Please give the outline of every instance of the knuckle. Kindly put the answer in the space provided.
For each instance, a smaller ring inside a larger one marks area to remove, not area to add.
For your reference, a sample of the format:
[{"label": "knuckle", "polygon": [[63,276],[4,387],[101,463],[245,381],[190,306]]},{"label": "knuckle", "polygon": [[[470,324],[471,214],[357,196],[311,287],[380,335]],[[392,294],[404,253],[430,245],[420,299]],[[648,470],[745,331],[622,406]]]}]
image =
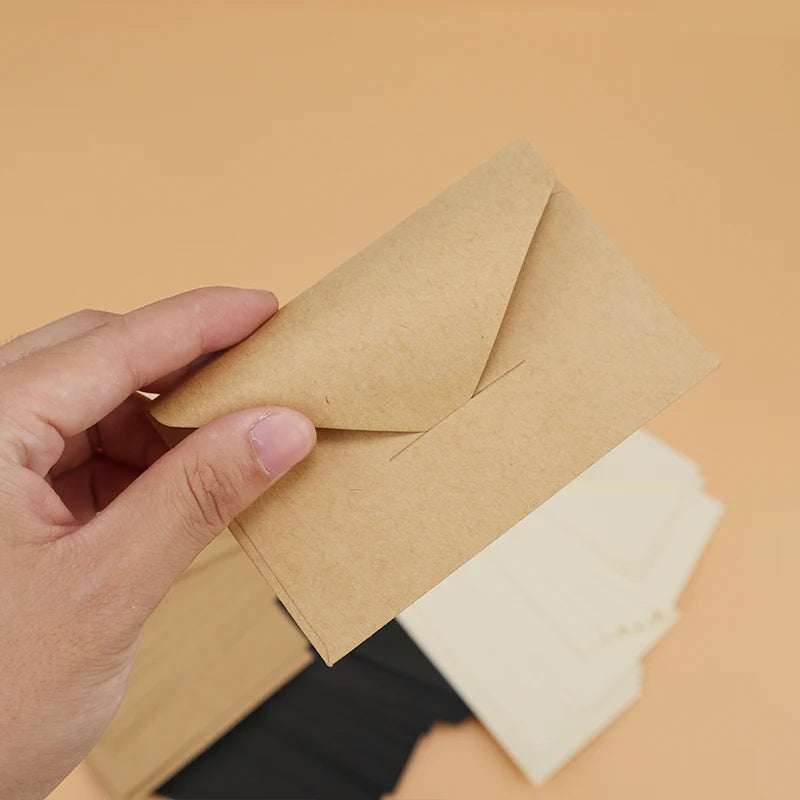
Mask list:
[{"label": "knuckle", "polygon": [[98,348],[98,352],[103,353],[110,342],[114,350],[114,358],[125,375],[131,392],[141,387],[145,382],[145,377],[142,372],[142,364],[138,355],[138,328],[135,322],[135,311],[127,314],[110,314],[84,337],[84,341]]},{"label": "knuckle", "polygon": [[71,315],[74,321],[78,322],[88,327],[97,327],[109,321],[119,315],[110,312],[101,310],[87,308],[78,311]]},{"label": "knuckle", "polygon": [[220,470],[210,463],[195,456],[183,462],[183,478],[189,523],[201,536],[211,530],[215,534],[229,523],[238,494],[232,481]]}]

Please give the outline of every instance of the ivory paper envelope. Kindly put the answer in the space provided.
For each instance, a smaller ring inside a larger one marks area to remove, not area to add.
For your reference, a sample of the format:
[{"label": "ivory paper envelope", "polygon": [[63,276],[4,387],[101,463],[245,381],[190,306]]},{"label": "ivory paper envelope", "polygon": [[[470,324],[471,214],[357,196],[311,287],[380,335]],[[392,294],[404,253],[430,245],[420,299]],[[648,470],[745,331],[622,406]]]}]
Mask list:
[{"label": "ivory paper envelope", "polygon": [[199,371],[153,407],[154,417],[164,425],[191,429],[229,411],[261,404],[283,404],[305,412],[320,430],[316,452],[234,522],[233,533],[327,663],[333,663],[505,531],[706,375],[717,363],[606,236],[529,145],[522,140],[507,147],[294,300],[251,337]]},{"label": "ivory paper envelope", "polygon": [[[533,782],[540,785],[624,711],[639,695],[642,669],[639,661],[666,635],[678,619],[677,601],[721,515],[721,502],[703,493],[700,468],[692,461],[642,430],[636,433],[405,610],[398,619],[475,714]],[[638,526],[643,540],[652,540],[648,529],[655,528],[666,541],[638,578],[617,567],[639,552],[640,545],[628,530],[615,542],[614,552],[624,558],[611,560],[591,546],[596,541],[612,541],[613,515],[619,528]],[[652,501],[649,520],[635,497],[651,498],[654,486],[665,492],[670,485],[680,489],[678,506],[664,520],[664,504]],[[553,500],[565,495],[571,500],[560,505],[561,516],[552,516]],[[593,517],[604,534],[597,539],[587,534]],[[611,490],[618,498],[614,515],[603,490]],[[633,502],[625,502],[622,493],[629,494]],[[578,513],[569,519],[572,506]]]}]

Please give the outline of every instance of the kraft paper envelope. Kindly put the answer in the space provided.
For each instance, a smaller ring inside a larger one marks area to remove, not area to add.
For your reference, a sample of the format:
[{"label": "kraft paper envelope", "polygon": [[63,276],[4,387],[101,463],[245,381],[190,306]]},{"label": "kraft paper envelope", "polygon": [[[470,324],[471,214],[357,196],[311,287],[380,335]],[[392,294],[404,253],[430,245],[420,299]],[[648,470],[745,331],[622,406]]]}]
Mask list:
[{"label": "kraft paper envelope", "polygon": [[294,300],[250,338],[213,361],[153,408],[154,417],[164,425],[190,429],[237,408],[278,403],[304,411],[320,430],[314,454],[236,520],[231,530],[327,663],[333,663],[597,460],[712,370],[717,363],[607,237],[525,141],[507,147]]},{"label": "kraft paper envelope", "polygon": [[113,800],[129,800],[147,795],[303,669],[313,660],[306,640],[278,605],[276,599],[229,533],[224,534],[204,550],[173,586],[145,625],[126,694],[119,712],[87,760]]}]

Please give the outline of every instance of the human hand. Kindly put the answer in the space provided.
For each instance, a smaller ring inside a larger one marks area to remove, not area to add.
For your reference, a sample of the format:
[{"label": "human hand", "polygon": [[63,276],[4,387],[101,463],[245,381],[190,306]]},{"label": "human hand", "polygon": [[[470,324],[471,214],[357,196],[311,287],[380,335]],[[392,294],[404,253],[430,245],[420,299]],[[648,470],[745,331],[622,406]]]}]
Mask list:
[{"label": "human hand", "polygon": [[122,315],[82,311],[27,334],[0,348],[0,797],[19,800],[44,797],[86,755],[111,720],[122,699],[142,625],[177,576],[230,521],[311,450],[316,440],[313,425],[296,411],[268,407],[238,411],[203,426],[169,452],[145,417],[147,399],[136,390],[162,392],[178,381],[202,355],[234,345],[276,312],[277,300],[266,292],[211,287],[183,294]]}]

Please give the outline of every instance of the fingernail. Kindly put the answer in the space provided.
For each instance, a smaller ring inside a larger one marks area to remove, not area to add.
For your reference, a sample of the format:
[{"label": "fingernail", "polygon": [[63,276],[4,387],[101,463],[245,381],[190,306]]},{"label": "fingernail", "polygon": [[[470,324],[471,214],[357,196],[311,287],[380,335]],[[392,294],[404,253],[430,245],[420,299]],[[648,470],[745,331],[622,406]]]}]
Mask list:
[{"label": "fingernail", "polygon": [[241,292],[249,294],[252,296],[258,295],[266,302],[267,308],[267,314],[270,316],[274,314],[279,308],[279,300],[273,292],[260,288],[254,288],[238,287]]},{"label": "fingernail", "polygon": [[271,314],[278,310],[279,305],[278,297],[272,292],[267,290],[259,289],[258,291],[266,297],[268,301],[269,305],[271,309]]},{"label": "fingernail", "polygon": [[299,413],[286,409],[274,409],[259,419],[250,429],[250,440],[259,461],[264,471],[272,480],[276,480],[300,461],[309,453],[316,443],[316,432],[310,421]]}]

